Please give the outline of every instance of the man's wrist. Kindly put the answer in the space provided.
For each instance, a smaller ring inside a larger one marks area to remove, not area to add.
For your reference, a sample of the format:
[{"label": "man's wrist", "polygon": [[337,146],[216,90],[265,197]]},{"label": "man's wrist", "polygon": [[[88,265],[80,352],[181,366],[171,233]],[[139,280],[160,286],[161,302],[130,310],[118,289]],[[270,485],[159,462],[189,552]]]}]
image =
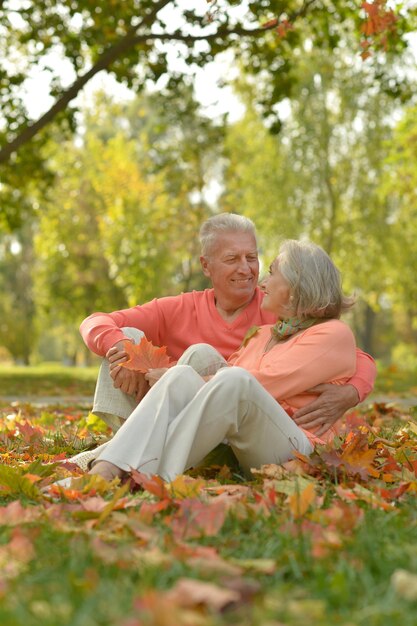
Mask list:
[{"label": "man's wrist", "polygon": [[[348,383],[344,385],[345,389],[349,394],[350,403],[348,407],[348,408],[352,408],[357,405],[360,401],[360,397],[359,392],[356,387],[352,384]],[[349,401],[347,398],[347,402]]]}]

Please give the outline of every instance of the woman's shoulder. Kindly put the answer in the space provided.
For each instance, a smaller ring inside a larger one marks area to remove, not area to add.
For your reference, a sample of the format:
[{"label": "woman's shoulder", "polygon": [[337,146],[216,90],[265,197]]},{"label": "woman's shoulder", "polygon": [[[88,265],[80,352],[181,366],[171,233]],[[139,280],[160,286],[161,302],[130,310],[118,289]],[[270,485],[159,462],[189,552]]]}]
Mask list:
[{"label": "woman's shoulder", "polygon": [[331,337],[350,338],[354,339],[354,335],[352,330],[349,325],[345,322],[339,319],[330,319],[321,322],[307,329],[306,333],[313,335],[318,335],[322,336],[325,335]]}]

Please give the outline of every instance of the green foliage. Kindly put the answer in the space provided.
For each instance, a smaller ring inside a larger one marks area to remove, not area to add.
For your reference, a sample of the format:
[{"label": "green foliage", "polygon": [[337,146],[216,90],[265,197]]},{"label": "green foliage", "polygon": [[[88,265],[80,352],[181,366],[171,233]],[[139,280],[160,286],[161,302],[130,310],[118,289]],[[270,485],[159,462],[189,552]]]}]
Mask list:
[{"label": "green foliage", "polygon": [[[50,182],[51,170],[45,165],[44,146],[57,131],[71,133],[77,125],[76,107],[70,104],[90,79],[103,69],[137,93],[147,84],[165,81],[172,93],[187,80],[190,66],[202,67],[226,50],[230,50],[246,69],[257,78],[257,101],[272,130],[278,130],[281,122],[275,104],[292,95],[297,85],[295,68],[307,45],[316,49],[327,48],[335,51],[345,48],[348,32],[354,54],[359,55],[365,14],[354,1],[341,0],[300,2],[300,0],[251,2],[244,6],[235,0],[190,9],[172,0],[120,0],[92,2],[85,0],[24,1],[16,12],[13,2],[6,0],[0,4],[0,90],[3,116],[0,120],[0,161],[8,165],[2,165],[2,186],[0,190],[3,223],[14,228],[33,207],[29,184],[34,179],[38,187]],[[365,51],[379,50],[366,61],[371,67],[374,58],[401,53],[406,45],[405,35],[415,29],[416,11],[411,7],[395,6],[396,26],[386,33],[367,33]],[[48,112],[36,121],[30,119],[23,95],[27,79],[40,69],[50,73],[49,95],[56,101]],[[385,65],[375,63],[374,79],[396,96],[402,91],[402,80],[386,80]],[[68,73],[73,76],[73,85],[63,85],[61,65],[53,62],[54,57],[64,62]],[[186,69],[173,71],[169,58],[174,48]],[[259,26],[271,18],[275,21],[267,27]]]},{"label": "green foliage", "polygon": [[[200,277],[196,232],[201,222],[210,212],[203,193],[221,140],[221,129],[200,114],[192,96],[192,90],[188,88],[180,92],[167,109],[164,95],[141,96],[126,105],[118,105],[102,94],[97,95],[97,108],[87,111],[85,138],[82,146],[67,144],[51,149],[50,160],[57,175],[46,202],[41,202],[39,225],[35,243],[38,263],[35,279],[36,303],[49,319],[78,323],[94,309],[108,311],[143,302],[157,295],[173,293],[199,285]],[[70,293],[71,307],[65,306]]]},{"label": "green foliage", "polygon": [[389,206],[390,227],[392,235],[387,250],[391,264],[391,284],[390,295],[395,303],[400,303],[411,315],[414,320],[412,324],[414,332],[417,316],[417,288],[412,273],[406,269],[414,266],[417,261],[417,249],[415,227],[417,215],[417,131],[416,116],[417,108],[414,106],[405,111],[404,117],[398,124],[391,142],[387,147],[388,151],[386,158],[386,176],[381,189],[381,199]]},{"label": "green foliage", "polygon": [[31,223],[29,222],[12,236],[5,236],[0,243],[0,290],[2,294],[0,301],[0,344],[6,348],[15,360],[27,364],[36,343],[36,328],[34,320],[35,305],[33,300],[32,283],[32,274],[34,262],[34,253],[32,241],[33,236]]},{"label": "green foliage", "polygon": [[[379,87],[375,87],[372,71],[354,63],[347,52],[325,49],[318,51],[313,49],[299,58],[292,71],[296,77],[292,100],[287,103],[287,117],[279,136],[274,139],[267,135],[258,115],[250,107],[244,119],[232,126],[227,135],[227,150],[228,164],[225,175],[225,199],[228,209],[237,206],[256,222],[268,258],[276,252],[278,239],[306,237],[320,244],[330,253],[342,272],[345,291],[357,294],[361,303],[358,313],[350,319],[355,324],[360,344],[373,353],[377,350],[373,337],[375,317],[392,285],[392,279],[390,247],[402,247],[402,237],[393,233],[391,211],[387,200],[381,199],[381,186],[387,177],[388,167],[385,161],[397,103]],[[239,86],[244,99],[253,103],[253,93],[258,87],[249,82]],[[394,75],[396,68],[386,65],[385,73]]]},{"label": "green foliage", "polygon": [[103,212],[101,199],[95,192],[91,178],[92,164],[89,151],[78,148],[69,143],[64,143],[51,154],[50,159],[57,174],[56,181],[48,194],[48,198],[40,203],[39,224],[35,240],[37,266],[34,278],[35,296],[38,310],[44,313],[43,319],[78,323],[91,312],[91,303],[94,302],[98,310],[111,310],[123,307],[128,303],[122,291],[112,279],[109,263],[102,251],[100,219]]}]

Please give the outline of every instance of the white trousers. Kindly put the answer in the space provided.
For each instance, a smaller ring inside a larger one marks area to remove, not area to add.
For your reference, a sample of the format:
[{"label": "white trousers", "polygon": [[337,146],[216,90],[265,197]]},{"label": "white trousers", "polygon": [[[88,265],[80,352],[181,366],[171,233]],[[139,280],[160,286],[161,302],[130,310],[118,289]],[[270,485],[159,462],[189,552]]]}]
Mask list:
[{"label": "white trousers", "polygon": [[[103,359],[100,368],[95,391],[92,412],[105,421],[115,433],[138,405],[135,398],[114,387],[113,380],[110,375],[110,368],[108,359]],[[212,375],[220,368],[228,365],[225,359],[213,348],[207,344],[193,344],[182,355],[177,363],[191,365],[201,376]],[[144,335],[143,331],[130,327],[125,327],[121,329],[126,337],[132,339],[134,343],[138,344]]]},{"label": "white trousers", "polygon": [[[105,421],[115,433],[122,423],[132,412],[138,404],[135,398],[114,387],[113,380],[110,375],[110,365],[108,360],[104,358],[101,364],[96,385],[92,411],[96,415]],[[134,328],[126,327],[121,329],[125,336],[133,340],[135,344],[138,344],[144,335],[143,331]]]},{"label": "white trousers", "polygon": [[295,449],[306,455],[311,454],[312,446],[307,437],[276,401],[248,371],[238,367],[224,367],[206,384],[199,374],[190,365],[177,365],[169,370],[152,388],[100,454],[97,460],[106,460],[126,471],[134,468],[149,475],[157,474],[166,480],[172,480],[185,470],[197,464],[214,448],[226,438],[229,442],[244,472],[250,476],[250,469],[266,463],[282,463],[291,458]]}]

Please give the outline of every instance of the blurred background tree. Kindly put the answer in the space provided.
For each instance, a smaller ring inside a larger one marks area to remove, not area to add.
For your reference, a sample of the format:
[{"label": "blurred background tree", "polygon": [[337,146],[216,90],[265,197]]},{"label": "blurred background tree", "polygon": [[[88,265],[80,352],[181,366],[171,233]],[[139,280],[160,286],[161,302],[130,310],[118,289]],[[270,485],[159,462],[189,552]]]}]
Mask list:
[{"label": "blurred background tree", "polygon": [[[199,267],[198,227],[211,214],[226,210],[249,215],[258,225],[263,263],[269,263],[282,237],[310,238],[329,250],[342,271],[345,288],[356,293],[359,301],[349,320],[362,347],[381,359],[417,364],[417,291],[410,271],[416,254],[414,230],[416,205],[415,55],[410,54],[408,45],[416,28],[417,9],[411,4],[333,0],[242,2],[227,0],[176,3],[172,0],[136,0],[107,2],[6,0],[0,4],[0,278],[0,344],[15,361],[60,360],[78,364],[90,359],[78,336],[78,323],[93,310],[113,310],[143,302],[153,297],[207,286]],[[196,93],[196,81],[216,58],[227,75],[231,67],[234,98],[227,114],[216,115],[205,110]],[[27,95],[31,80],[50,74],[43,114],[33,115]],[[83,102],[77,96],[99,71],[114,79]],[[117,80],[127,88],[125,97],[111,93]],[[239,101],[240,117],[232,110]]]}]

